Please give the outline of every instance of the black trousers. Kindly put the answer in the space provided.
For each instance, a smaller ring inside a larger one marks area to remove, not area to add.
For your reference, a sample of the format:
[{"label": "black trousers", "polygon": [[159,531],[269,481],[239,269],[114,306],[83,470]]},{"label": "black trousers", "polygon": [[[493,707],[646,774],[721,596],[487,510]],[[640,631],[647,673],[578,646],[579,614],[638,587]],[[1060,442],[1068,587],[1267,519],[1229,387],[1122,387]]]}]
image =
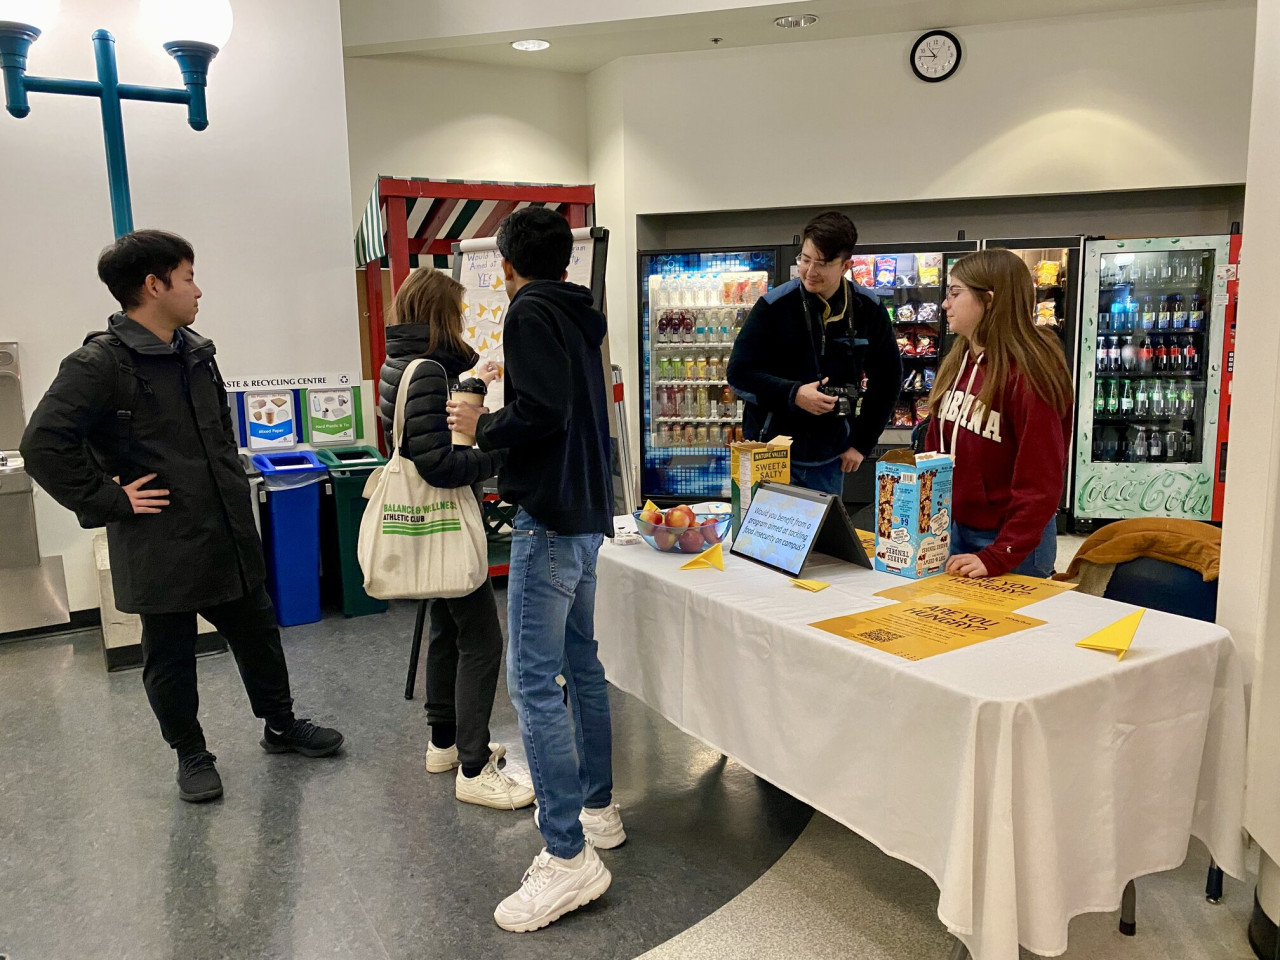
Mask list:
[{"label": "black trousers", "polygon": [[199,720],[195,648],[197,637],[197,611],[225,637],[237,663],[254,715],[268,721],[276,730],[292,721],[292,702],[287,668],[274,609],[264,585],[259,585],[242,598],[193,612],[142,615],[143,684],[165,741],[182,757],[207,749]]},{"label": "black trousers", "polygon": [[494,701],[502,649],[502,637],[491,580],[487,579],[477,590],[461,598],[432,600],[426,671],[426,708],[429,724],[456,724],[459,761],[464,766],[477,767],[489,762],[489,722]]}]

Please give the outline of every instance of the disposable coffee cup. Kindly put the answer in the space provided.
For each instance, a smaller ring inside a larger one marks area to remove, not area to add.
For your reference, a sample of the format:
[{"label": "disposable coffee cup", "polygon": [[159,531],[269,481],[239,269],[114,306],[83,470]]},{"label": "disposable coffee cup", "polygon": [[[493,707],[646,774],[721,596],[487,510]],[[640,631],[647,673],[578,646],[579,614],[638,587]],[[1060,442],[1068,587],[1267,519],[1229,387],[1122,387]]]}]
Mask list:
[{"label": "disposable coffee cup", "polygon": [[[487,389],[481,380],[469,380],[460,384],[451,394],[451,399],[457,402],[478,406],[483,406]],[[475,446],[476,441],[474,435],[452,430],[452,444],[470,447]]]}]

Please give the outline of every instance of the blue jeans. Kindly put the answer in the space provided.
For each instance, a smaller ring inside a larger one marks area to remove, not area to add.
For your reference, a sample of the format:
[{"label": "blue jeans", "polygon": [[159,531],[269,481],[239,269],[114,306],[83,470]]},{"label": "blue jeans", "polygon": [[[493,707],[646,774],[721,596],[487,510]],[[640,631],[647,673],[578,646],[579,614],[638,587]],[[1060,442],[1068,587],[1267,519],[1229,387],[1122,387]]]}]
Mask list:
[{"label": "blue jeans", "polygon": [[[596,561],[603,535],[562,535],[548,529],[521,508],[513,525],[508,587],[509,640],[507,658],[508,689],[518,717],[523,743],[539,807],[539,825],[547,850],[555,857],[572,858],[584,847],[584,837],[579,818],[582,807],[600,809],[612,803],[612,738],[607,686],[594,635]],[[563,675],[573,718],[572,724],[556,676]]]},{"label": "blue jeans", "polygon": [[838,458],[830,463],[805,466],[794,464],[790,467],[791,484],[809,489],[842,497],[846,475],[841,470],[840,460]]},{"label": "blue jeans", "polygon": [[[1043,578],[1049,578],[1054,572],[1057,554],[1056,516],[1049,521],[1036,548],[1017,566],[1010,573]],[[994,543],[1000,531],[982,531],[953,521],[951,528],[950,555],[977,553]]]}]

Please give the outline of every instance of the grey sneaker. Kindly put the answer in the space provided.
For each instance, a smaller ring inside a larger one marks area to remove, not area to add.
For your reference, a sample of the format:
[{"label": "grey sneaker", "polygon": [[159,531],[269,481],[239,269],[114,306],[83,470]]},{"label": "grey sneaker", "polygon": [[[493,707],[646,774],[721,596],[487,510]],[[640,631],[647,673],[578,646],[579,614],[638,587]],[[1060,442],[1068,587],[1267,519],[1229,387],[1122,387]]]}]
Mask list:
[{"label": "grey sneaker", "polygon": [[179,788],[179,796],[184,801],[194,803],[204,802],[219,798],[223,795],[223,786],[215,764],[217,757],[206,751],[179,758],[179,766],[176,777]]}]

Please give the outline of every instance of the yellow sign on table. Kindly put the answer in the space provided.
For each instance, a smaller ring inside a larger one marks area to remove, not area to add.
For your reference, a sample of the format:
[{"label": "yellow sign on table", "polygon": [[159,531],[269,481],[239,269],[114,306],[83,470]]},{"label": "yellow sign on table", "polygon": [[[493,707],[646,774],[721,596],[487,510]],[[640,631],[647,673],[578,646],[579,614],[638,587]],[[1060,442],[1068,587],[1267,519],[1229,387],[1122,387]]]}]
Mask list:
[{"label": "yellow sign on table", "polygon": [[793,578],[790,582],[795,585],[811,592],[818,592],[828,587],[829,583],[814,580],[798,579]]},{"label": "yellow sign on table", "polygon": [[1076,646],[1083,648],[1116,653],[1118,661],[1123,659],[1124,654],[1128,651],[1139,624],[1146,610],[1141,609],[1078,642]]},{"label": "yellow sign on table", "polygon": [[660,512],[656,505],[652,501],[647,499],[642,509],[644,511]]},{"label": "yellow sign on table", "polygon": [[724,570],[722,543],[717,543],[683,564],[680,569],[686,570],[713,567],[722,571]]},{"label": "yellow sign on table", "polygon": [[809,624],[819,629],[909,660],[919,660],[1041,625],[1046,621],[974,604],[957,603],[949,604],[918,603],[907,601],[861,613],[834,618]]},{"label": "yellow sign on table", "polygon": [[908,583],[878,592],[876,596],[893,600],[943,604],[960,602],[984,606],[993,610],[1011,611],[1060,594],[1074,588],[1074,584],[1053,581],[1022,575],[1008,575],[999,577],[969,578],[944,573],[929,578]]},{"label": "yellow sign on table", "polygon": [[869,558],[875,555],[875,532],[858,529],[855,532]]}]

